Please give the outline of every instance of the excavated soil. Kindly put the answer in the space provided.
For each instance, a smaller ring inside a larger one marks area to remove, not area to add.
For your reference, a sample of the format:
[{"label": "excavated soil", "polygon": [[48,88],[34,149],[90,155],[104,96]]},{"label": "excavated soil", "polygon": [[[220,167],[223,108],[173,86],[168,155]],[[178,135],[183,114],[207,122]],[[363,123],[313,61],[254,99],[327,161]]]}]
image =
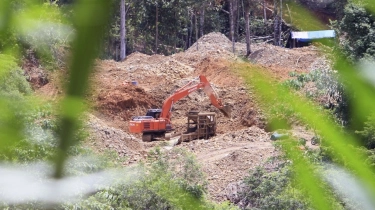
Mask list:
[{"label": "excavated soil", "polygon": [[[116,132],[128,132],[127,123],[131,116],[144,115],[149,108],[161,108],[163,101],[176,90],[197,77],[201,74],[207,77],[212,86],[224,103],[232,107],[232,119],[226,118],[212,105],[203,91],[194,92],[174,104],[172,112],[172,121],[175,127],[175,133],[185,132],[186,113],[192,110],[216,112],[217,116],[217,135],[209,140],[197,140],[189,142],[184,142],[176,146],[185,148],[196,154],[197,158],[208,178],[208,191],[211,199],[215,201],[223,201],[229,199],[226,194],[228,185],[235,183],[241,180],[248,174],[248,170],[262,164],[269,158],[279,155],[270,140],[270,134],[264,131],[265,120],[260,111],[252,99],[251,91],[244,84],[240,77],[231,70],[231,63],[236,62],[243,62],[236,55],[243,55],[245,51],[245,45],[241,43],[236,43],[236,54],[231,53],[232,42],[221,33],[211,33],[204,36],[196,43],[186,51],[169,56],[155,55],[146,55],[139,53],[132,53],[124,62],[116,62],[108,60],[97,62],[95,74],[92,79],[94,91],[91,98],[97,110],[95,114],[105,125],[115,127],[106,129],[120,129]],[[322,62],[323,58],[317,47],[311,46],[302,48],[288,49],[277,47],[267,44],[255,44],[251,46],[253,52],[249,57],[250,62],[265,67],[276,79],[281,80],[289,79],[289,71],[306,72],[320,68],[327,68],[327,64]],[[164,145],[160,142],[143,143],[140,139],[140,135],[108,135],[100,129],[93,128],[93,132],[102,133],[96,136],[99,146],[115,149],[120,155],[129,156],[129,161],[124,164],[131,164],[145,157],[145,152],[157,145]],[[301,134],[308,139],[312,135],[299,130],[295,132],[297,137]],[[136,141],[137,150],[127,146]],[[113,138],[118,140],[108,140]]]},{"label": "excavated soil", "polygon": [[275,148],[270,141],[269,135],[264,130],[254,126],[251,127],[232,131],[212,138],[208,140],[197,140],[189,142],[183,142],[181,146],[189,150],[196,155],[198,160],[207,176],[209,185],[208,190],[211,199],[218,201],[227,200],[227,188],[229,184],[238,182],[248,175],[249,170],[259,166],[267,160],[268,158],[278,156],[279,152]]},{"label": "excavated soil", "polygon": [[[98,60],[91,80],[92,90],[88,96],[94,107],[94,111],[87,118],[87,127],[90,131],[90,145],[100,151],[106,148],[116,151],[118,155],[125,158],[124,165],[133,164],[146,159],[148,150],[157,145],[166,145],[162,142],[141,142],[139,134],[128,134],[128,121],[133,116],[144,115],[149,108],[161,108],[163,101],[177,89],[181,87],[201,74],[205,75],[220,98],[228,105],[232,107],[232,118],[227,118],[214,107],[210,103],[208,98],[202,90],[194,92],[174,104],[172,111],[172,122],[175,127],[175,133],[180,133],[186,130],[186,113],[191,110],[216,112],[217,116],[217,135],[207,140],[197,140],[189,142],[184,142],[176,146],[185,148],[196,154],[197,158],[208,178],[208,190],[210,198],[215,201],[222,201],[227,200],[226,190],[228,186],[241,180],[248,174],[248,170],[264,163],[269,157],[280,155],[270,140],[270,134],[264,131],[265,121],[259,108],[252,99],[251,91],[244,84],[240,77],[231,70],[231,63],[236,62],[245,62],[237,56],[245,53],[246,46],[242,43],[236,43],[236,54],[232,53],[232,42],[221,33],[210,33],[200,38],[198,42],[184,52],[178,53],[170,56],[154,55],[147,55],[140,53],[134,53],[130,55],[122,62],[117,62],[110,60]],[[267,44],[252,44],[252,53],[249,57],[250,62],[262,66],[279,80],[288,80],[290,71],[305,72],[320,68],[327,68],[327,63],[316,47],[312,46],[302,48],[288,49],[277,47]],[[312,135],[300,128],[296,135],[303,134],[307,139]]]}]

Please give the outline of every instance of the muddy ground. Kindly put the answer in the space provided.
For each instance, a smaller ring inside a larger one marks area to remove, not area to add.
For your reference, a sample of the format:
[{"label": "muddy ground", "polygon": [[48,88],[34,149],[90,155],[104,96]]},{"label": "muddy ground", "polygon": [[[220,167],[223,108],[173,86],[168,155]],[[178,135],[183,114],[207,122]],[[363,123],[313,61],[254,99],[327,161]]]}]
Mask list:
[{"label": "muddy ground", "polygon": [[[264,163],[269,158],[279,154],[270,140],[270,134],[264,130],[266,122],[260,108],[256,105],[251,94],[251,90],[246,87],[241,79],[231,69],[231,62],[245,62],[238,55],[242,56],[245,52],[246,45],[242,43],[236,43],[236,53],[231,53],[232,43],[221,33],[210,33],[200,38],[198,42],[184,52],[179,53],[169,56],[155,55],[151,56],[139,53],[130,54],[123,62],[117,62],[110,60],[98,60],[91,80],[92,87],[88,99],[93,103],[93,110],[88,116],[87,128],[91,131],[89,144],[100,152],[106,147],[117,152],[120,157],[126,157],[124,165],[134,164],[146,158],[148,151],[158,145],[164,145],[159,142],[141,142],[139,134],[130,134],[128,130],[128,122],[132,116],[144,115],[149,108],[161,108],[163,101],[177,89],[201,74],[205,75],[219,96],[224,102],[232,107],[232,118],[227,118],[214,107],[210,103],[208,98],[203,91],[194,92],[176,103],[173,107],[172,121],[177,133],[185,131],[186,113],[191,110],[216,112],[218,124],[217,135],[207,140],[197,140],[189,142],[185,142],[175,147],[183,147],[195,154],[208,179],[208,192],[211,199],[218,202],[227,200],[226,189],[230,183],[235,183],[241,180],[247,175],[249,170]],[[290,49],[278,47],[263,43],[251,45],[253,53],[247,59],[251,62],[264,67],[277,79],[284,80],[289,78],[289,72],[307,72],[320,68],[327,68],[327,64],[317,47],[311,46],[302,48]],[[296,136],[311,139],[312,133],[298,126],[293,132]],[[56,89],[51,88],[56,95]]]}]

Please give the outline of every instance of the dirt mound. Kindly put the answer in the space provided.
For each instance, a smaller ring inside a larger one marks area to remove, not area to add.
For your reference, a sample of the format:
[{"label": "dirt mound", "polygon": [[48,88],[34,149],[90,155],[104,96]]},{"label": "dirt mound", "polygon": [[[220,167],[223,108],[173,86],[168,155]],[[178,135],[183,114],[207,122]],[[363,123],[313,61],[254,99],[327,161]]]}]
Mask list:
[{"label": "dirt mound", "polygon": [[289,72],[293,71],[301,73],[302,72],[308,72],[313,69],[316,64],[316,60],[323,56],[317,47],[313,46],[314,45],[301,48],[295,48],[291,49],[278,47],[273,45],[262,43],[264,44],[258,44],[252,45],[252,53],[249,57],[249,60],[254,63],[259,64],[268,69],[277,77],[275,78],[282,80],[290,78],[289,76]]},{"label": "dirt mound", "polygon": [[279,155],[279,153],[272,144],[268,134],[263,130],[254,126],[249,128],[248,128],[226,133],[207,140],[199,140],[188,142],[183,142],[180,146],[189,149],[192,153],[196,154],[199,161],[208,177],[208,191],[211,199],[218,201],[222,201],[227,199],[226,194],[226,189],[229,184],[235,181],[241,180],[248,175],[248,170],[262,164],[270,157]]},{"label": "dirt mound", "polygon": [[202,62],[202,60],[208,57],[214,59],[237,60],[236,55],[240,54],[244,54],[246,48],[243,43],[236,43],[236,51],[235,55],[232,51],[232,42],[226,37],[222,34],[217,32],[213,32],[203,36],[186,51],[178,54],[172,55],[176,60],[194,67],[198,64]]},{"label": "dirt mound", "polygon": [[163,83],[169,84],[175,80],[178,80],[188,76],[194,69],[190,66],[183,63],[170,56],[154,55],[151,56],[139,53],[133,53],[127,57],[127,59],[122,62],[109,61],[109,60],[97,62],[95,76],[97,80],[100,76],[101,81],[96,81],[100,86],[104,83],[111,85],[116,84],[120,84],[131,81],[135,81],[145,89],[149,90]]},{"label": "dirt mound", "polygon": [[141,140],[119,129],[114,128],[109,126],[98,118],[93,115],[89,114],[87,116],[86,127],[90,132],[89,142],[93,148],[97,148],[99,152],[103,152],[105,148],[116,151],[120,157],[126,157],[124,164],[129,164],[137,161],[142,159],[146,154],[143,146]]},{"label": "dirt mound", "polygon": [[151,95],[146,92],[143,88],[133,85],[128,85],[122,85],[113,87],[113,88],[100,91],[97,98],[98,108],[102,113],[111,116],[115,117],[119,117],[123,120],[126,121],[130,120],[134,113],[138,112],[138,115],[144,115],[146,109],[153,108],[157,108],[162,105]]},{"label": "dirt mound", "polygon": [[232,65],[227,60],[220,58],[205,57],[205,58],[195,66],[196,69],[194,73],[197,75],[204,75],[211,80],[209,80],[209,81],[217,86],[222,87],[235,87],[242,86],[243,82],[240,80],[238,76],[233,73],[230,69],[230,65]]}]

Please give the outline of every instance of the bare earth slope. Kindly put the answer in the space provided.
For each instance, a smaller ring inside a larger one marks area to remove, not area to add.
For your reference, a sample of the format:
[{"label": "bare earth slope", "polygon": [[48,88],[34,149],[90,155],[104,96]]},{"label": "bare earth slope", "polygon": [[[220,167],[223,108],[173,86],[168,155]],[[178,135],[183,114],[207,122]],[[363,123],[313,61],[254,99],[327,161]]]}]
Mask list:
[{"label": "bare earth slope", "polygon": [[[132,53],[124,62],[117,62],[109,60],[97,61],[95,74],[92,78],[93,90],[90,99],[95,106],[96,110],[89,118],[87,126],[92,132],[93,146],[99,149],[105,147],[115,150],[120,155],[128,158],[124,165],[133,164],[146,157],[149,149],[161,143],[157,142],[146,143],[141,141],[139,135],[129,135],[127,125],[131,116],[144,115],[149,108],[160,108],[163,102],[172,92],[200,74],[205,75],[224,102],[232,106],[232,119],[225,118],[210,102],[204,92],[195,92],[184,98],[174,105],[172,121],[179,132],[185,131],[185,115],[189,110],[212,111],[217,113],[218,125],[218,135],[208,140],[198,140],[183,143],[176,147],[183,147],[196,154],[197,158],[208,178],[208,190],[211,200],[222,201],[227,199],[225,194],[228,184],[240,181],[248,174],[248,170],[261,164],[269,158],[279,155],[269,139],[270,135],[264,131],[265,124],[261,113],[252,99],[251,92],[245,86],[240,78],[230,70],[231,62],[242,62],[231,51],[231,42],[221,33],[210,33],[200,38],[198,42],[186,51],[170,56],[154,55],[150,56],[139,53]],[[282,80],[287,79],[289,71],[306,72],[320,67],[322,58],[314,46],[296,49],[287,49],[265,44],[252,44],[253,53],[249,57],[251,62],[264,66],[277,78]],[[245,50],[245,44],[236,43],[236,54],[243,54]],[[137,81],[136,86],[130,84],[131,81]]]}]

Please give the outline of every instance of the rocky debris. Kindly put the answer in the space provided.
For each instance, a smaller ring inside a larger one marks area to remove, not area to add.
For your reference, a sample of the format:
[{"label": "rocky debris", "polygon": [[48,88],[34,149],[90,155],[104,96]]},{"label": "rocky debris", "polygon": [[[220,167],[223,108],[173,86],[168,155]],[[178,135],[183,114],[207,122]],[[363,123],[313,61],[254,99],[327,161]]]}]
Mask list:
[{"label": "rocky debris", "polygon": [[317,70],[326,71],[332,71],[332,62],[325,57],[327,56],[322,56],[317,58],[310,64],[310,65],[308,69],[311,71]]},{"label": "rocky debris", "polygon": [[125,85],[114,86],[112,89],[101,90],[97,98],[98,109],[103,113],[110,115],[114,117],[118,117],[122,120],[126,121],[130,120],[132,116],[136,113],[139,115],[144,115],[147,109],[152,108],[156,108],[161,107],[159,100],[155,99],[152,95],[149,94],[142,88],[134,85],[129,84]]},{"label": "rocky debris", "polygon": [[196,155],[198,160],[201,164],[204,172],[207,174],[208,180],[208,191],[211,199],[217,201],[227,200],[227,187],[229,183],[235,182],[241,180],[248,175],[248,170],[254,168],[262,164],[271,157],[278,156],[279,152],[274,147],[269,139],[269,134],[264,131],[264,130],[254,126],[253,127],[231,131],[233,132],[228,131],[224,134],[216,136],[207,140],[197,140],[189,142],[184,142],[179,146],[186,148]]},{"label": "rocky debris", "polygon": [[142,159],[144,154],[144,149],[141,140],[130,134],[118,129],[109,126],[98,118],[91,114],[88,114],[86,123],[86,127],[90,132],[90,137],[92,146],[102,152],[106,149],[108,149],[116,151],[120,157],[126,157],[126,162],[123,164],[129,164],[138,161]]},{"label": "rocky debris", "polygon": [[44,86],[45,85],[49,82],[48,79],[47,74],[42,70],[38,68],[31,68],[26,72],[27,76],[26,77],[27,81],[31,83],[33,88],[33,89],[37,89]]},{"label": "rocky debris", "polygon": [[225,190],[226,192],[226,196],[229,201],[234,204],[238,204],[241,200],[241,198],[240,193],[244,191],[245,185],[242,183],[244,182],[238,181],[240,182],[235,182],[229,183]]},{"label": "rocky debris", "polygon": [[23,60],[22,68],[24,71],[27,80],[31,85],[34,90],[41,88],[49,82],[47,71],[40,67],[39,61],[36,56],[34,52],[32,50],[28,50],[27,49],[25,58]]},{"label": "rocky debris", "polygon": [[267,133],[262,129],[261,129],[258,127],[253,126],[248,128],[231,132],[226,133],[223,135],[217,137],[217,138],[221,138],[225,141],[241,142],[242,141],[256,141],[267,142],[269,138],[269,134]]},{"label": "rocky debris", "polygon": [[261,44],[255,44],[253,47],[253,53],[248,58],[255,63],[260,64],[267,67],[275,68],[279,67],[289,69],[289,71],[298,70],[307,70],[310,66],[318,57],[322,56],[322,54],[317,47],[313,46],[313,45],[305,47],[299,48],[295,48],[291,49],[278,47],[273,45],[263,43]]},{"label": "rocky debris", "polygon": [[203,36],[186,51],[181,53],[178,53],[172,56],[179,60],[181,62],[187,63],[193,66],[197,65],[204,59],[208,57],[215,59],[223,59],[232,61],[237,60],[237,55],[244,55],[246,47],[244,43],[236,43],[235,48],[236,52],[234,54],[232,48],[232,43],[225,35],[218,32],[213,32]]}]

